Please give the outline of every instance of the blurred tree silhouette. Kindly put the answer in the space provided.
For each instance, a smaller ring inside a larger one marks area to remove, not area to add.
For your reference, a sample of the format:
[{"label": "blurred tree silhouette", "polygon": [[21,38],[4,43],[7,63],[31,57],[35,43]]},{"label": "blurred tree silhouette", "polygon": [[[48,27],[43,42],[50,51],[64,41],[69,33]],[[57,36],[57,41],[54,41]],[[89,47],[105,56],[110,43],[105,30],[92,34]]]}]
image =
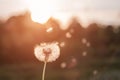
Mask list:
[{"label": "blurred tree silhouette", "polygon": [[[67,65],[63,71],[68,70],[71,72],[59,73],[59,71],[57,72],[60,74],[67,75],[70,73],[70,75],[74,77],[74,76],[79,75],[78,72],[81,71],[80,78],[92,75],[90,73],[95,69],[99,69],[97,70],[102,71],[107,68],[118,68],[120,65],[119,66],[120,48],[120,27],[116,28],[112,25],[104,25],[95,23],[89,24],[90,25],[86,28],[85,29],[77,19],[77,17],[73,17],[70,22],[69,25],[68,29],[62,31],[59,21],[51,17],[45,24],[42,24],[34,22],[32,20],[29,12],[27,12],[21,15],[11,17],[5,22],[0,21],[0,65],[5,64],[11,64],[34,63],[38,63],[37,59],[34,56],[34,49],[35,45],[45,41],[46,42],[51,42],[55,41],[59,42],[59,45],[61,49],[61,55],[59,59],[55,63],[50,64],[49,69],[48,68],[49,72],[51,68],[57,69],[61,71],[60,66],[60,64],[66,62]],[[72,73],[76,73],[73,76]],[[96,71],[93,73],[97,73]]]},{"label": "blurred tree silhouette", "polygon": [[[66,45],[63,50],[62,53],[63,54],[65,58],[68,55],[75,56],[80,59],[82,59],[82,55],[81,55],[83,51],[88,51],[90,55],[88,56],[92,56],[94,57],[98,56],[100,59],[100,57],[104,57],[113,56],[114,52],[117,56],[119,52],[119,49],[120,45],[119,40],[120,29],[119,27],[116,34],[114,31],[115,30],[112,25],[104,26],[106,25],[100,25],[96,23],[93,23],[88,26],[88,28],[83,28],[79,22],[76,17],[73,17],[70,24],[69,23],[69,27],[67,30],[63,30],[60,28],[59,21],[58,21],[53,18],[51,18],[44,24],[43,25],[32,21],[29,12],[27,12],[23,14],[18,16],[13,16],[10,18],[4,23],[1,20],[0,25],[0,46],[1,52],[0,50],[1,59],[5,59],[0,61],[2,61],[6,60],[6,62],[11,62],[15,60],[16,63],[17,59],[19,61],[30,61],[35,58],[33,56],[33,52],[32,48],[36,45],[35,44],[45,41],[51,42],[54,41],[62,42],[64,41]],[[90,46],[89,49],[82,43],[82,39],[84,38],[88,41]],[[47,32],[48,28],[52,28],[51,32]],[[67,38],[67,36],[69,37],[70,35],[70,38]],[[69,54],[64,54],[67,53]],[[20,58],[18,57],[21,56]]]}]

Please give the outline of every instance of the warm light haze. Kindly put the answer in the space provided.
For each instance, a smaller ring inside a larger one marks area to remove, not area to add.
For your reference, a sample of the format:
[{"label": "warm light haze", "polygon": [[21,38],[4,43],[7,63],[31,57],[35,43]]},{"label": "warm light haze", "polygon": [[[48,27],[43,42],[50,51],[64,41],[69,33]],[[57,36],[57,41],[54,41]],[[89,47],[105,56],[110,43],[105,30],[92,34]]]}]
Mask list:
[{"label": "warm light haze", "polygon": [[61,22],[61,26],[65,26],[62,28],[65,28],[69,22],[70,18],[74,16],[75,17],[77,17],[83,26],[86,26],[93,21],[102,23],[103,24],[109,24],[118,25],[120,24],[119,15],[120,7],[119,5],[120,1],[118,0],[85,0],[66,0],[9,0],[0,0],[0,10],[2,10],[2,12],[0,12],[0,16],[1,18],[5,18],[16,14],[13,13],[22,11],[26,10],[29,10],[31,12],[31,16],[33,21],[41,23],[45,23],[50,17],[52,17],[59,20]]}]

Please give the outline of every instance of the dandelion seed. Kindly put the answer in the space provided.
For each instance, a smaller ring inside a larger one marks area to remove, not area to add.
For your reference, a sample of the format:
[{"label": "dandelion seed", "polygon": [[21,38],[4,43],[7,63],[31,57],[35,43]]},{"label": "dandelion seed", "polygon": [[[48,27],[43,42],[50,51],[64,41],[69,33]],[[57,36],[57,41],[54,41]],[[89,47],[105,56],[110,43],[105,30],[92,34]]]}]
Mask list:
[{"label": "dandelion seed", "polygon": [[60,66],[62,67],[60,68],[64,68],[68,65],[64,62],[62,62]]},{"label": "dandelion seed", "polygon": [[65,42],[61,42],[60,45],[60,47],[64,47],[65,46]]},{"label": "dandelion seed", "polygon": [[46,32],[52,32],[53,30],[53,28],[51,27],[47,29]]},{"label": "dandelion seed", "polygon": [[90,43],[88,41],[86,45],[88,47],[90,47]]},{"label": "dandelion seed", "polygon": [[82,40],[83,45],[84,44],[88,43],[87,42],[87,41],[84,37]]},{"label": "dandelion seed", "polygon": [[70,62],[68,68],[72,68],[76,66],[77,64],[77,59],[73,57]]},{"label": "dandelion seed", "polygon": [[87,54],[87,52],[85,51],[81,54],[84,56],[88,55]]},{"label": "dandelion seed", "polygon": [[94,70],[93,73],[95,75],[99,72],[96,70]]},{"label": "dandelion seed", "polygon": [[70,29],[70,32],[73,33],[74,33],[74,29]]},{"label": "dandelion seed", "polygon": [[67,31],[66,36],[67,38],[71,38],[73,36],[68,32]]},{"label": "dandelion seed", "polygon": [[76,58],[72,58],[72,62],[75,63],[77,62]]}]

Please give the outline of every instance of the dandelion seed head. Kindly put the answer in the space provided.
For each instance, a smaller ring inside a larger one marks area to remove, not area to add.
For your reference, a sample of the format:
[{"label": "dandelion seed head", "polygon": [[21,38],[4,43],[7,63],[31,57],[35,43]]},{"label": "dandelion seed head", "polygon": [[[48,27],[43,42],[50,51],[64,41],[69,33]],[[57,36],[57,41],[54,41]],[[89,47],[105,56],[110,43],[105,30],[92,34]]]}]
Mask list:
[{"label": "dandelion seed head", "polygon": [[34,53],[36,58],[41,61],[51,62],[56,60],[60,55],[60,49],[57,43],[43,43],[39,45],[37,45],[34,49]]}]

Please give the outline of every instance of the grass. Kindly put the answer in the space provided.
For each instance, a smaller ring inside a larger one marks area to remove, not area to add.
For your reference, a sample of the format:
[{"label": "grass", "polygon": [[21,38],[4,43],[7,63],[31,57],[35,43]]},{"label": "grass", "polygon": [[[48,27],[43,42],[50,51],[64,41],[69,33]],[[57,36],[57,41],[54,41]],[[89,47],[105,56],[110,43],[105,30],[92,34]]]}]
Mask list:
[{"label": "grass", "polygon": [[[59,67],[55,68],[52,66],[55,64],[48,64],[46,70],[46,75],[45,80],[101,80],[103,76],[105,79],[103,80],[107,80],[112,74],[115,79],[120,80],[120,78],[117,77],[120,76],[120,69],[119,64],[120,64],[119,60],[108,61],[104,59],[100,60],[96,60],[92,59],[94,60],[90,59],[92,60],[88,63],[90,64],[86,63],[83,64],[79,63],[78,64],[76,68],[66,69],[68,68],[64,69],[63,69]],[[34,63],[26,63],[22,64],[13,64],[1,65],[0,68],[0,80],[41,80],[42,75],[43,63],[38,64]],[[96,70],[98,71],[98,74],[94,75],[93,76],[93,71]],[[115,76],[116,75],[118,76]],[[105,78],[106,77],[108,78]]]},{"label": "grass", "polygon": [[[41,64],[32,64],[28,63],[30,64],[18,64],[6,65],[0,66],[0,80],[41,80],[41,79],[42,75],[41,77],[43,65]],[[49,68],[49,65],[46,70],[46,75],[45,80],[63,80],[61,79],[65,80],[73,78],[79,77],[79,70],[77,69],[65,70],[64,68],[64,70]]]}]

